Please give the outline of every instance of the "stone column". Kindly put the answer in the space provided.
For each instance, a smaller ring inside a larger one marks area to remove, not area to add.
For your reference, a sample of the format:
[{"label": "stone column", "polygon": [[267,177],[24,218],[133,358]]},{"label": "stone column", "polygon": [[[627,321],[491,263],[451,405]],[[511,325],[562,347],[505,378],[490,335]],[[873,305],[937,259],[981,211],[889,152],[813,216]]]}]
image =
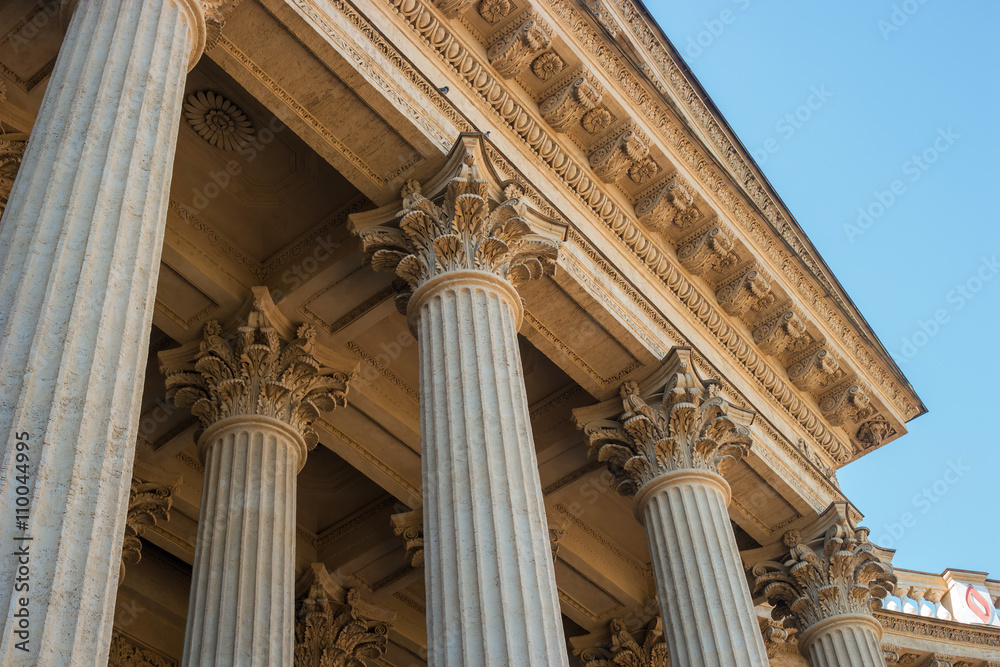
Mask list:
[{"label": "stone column", "polygon": [[314,329],[300,326],[297,340],[283,343],[256,301],[246,326],[240,327],[234,346],[222,337],[218,322],[207,323],[200,349],[192,364],[187,347],[160,354],[169,398],[180,407],[190,407],[203,429],[196,440],[205,469],[183,659],[185,665],[291,666],[294,641],[294,576],[296,529],[296,476],[318,438],[311,426],[321,411],[345,404],[348,375],[323,372],[313,353]]},{"label": "stone column", "polygon": [[804,537],[799,531],[789,531],[784,537],[785,555],[779,560],[759,561],[752,569],[756,592],[774,606],[773,618],[784,619],[786,625],[797,628],[800,651],[808,657],[813,667],[863,667],[886,665],[881,646],[882,628],[871,612],[881,606],[880,600],[892,590],[895,580],[891,566],[878,558],[871,543],[867,541],[868,529],[858,528],[850,518],[847,503],[833,503]]},{"label": "stone column", "polygon": [[509,186],[495,207],[490,204],[489,185],[468,145],[458,144],[442,204],[431,203],[414,181],[406,185],[399,229],[380,225],[359,231],[374,268],[395,270],[412,291],[401,297],[419,344],[425,577],[427,602],[429,663],[441,667],[508,664],[567,665],[567,656],[517,338],[523,308],[515,286],[552,268],[557,246],[531,237],[519,189]]},{"label": "stone column", "polygon": [[[0,462],[5,478],[0,484],[0,505],[10,518],[0,521],[0,538],[7,549],[28,549],[24,572],[0,566],[0,664],[62,665],[92,663],[109,650],[131,476],[139,405],[186,73],[203,50],[205,23],[197,0],[80,0],[65,8],[73,13],[0,226]],[[24,510],[14,521],[14,507]]]},{"label": "stone column", "polygon": [[613,473],[612,485],[623,495],[634,496],[635,515],[645,524],[671,661],[679,665],[764,666],[768,661],[728,515],[730,488],[720,472],[720,466],[744,456],[751,444],[748,427],[753,414],[730,405],[718,395],[718,384],[701,380],[694,371],[690,348],[673,348],[660,370],[642,385],[628,381],[621,389],[621,399],[574,411],[574,417],[585,430],[590,447]]}]

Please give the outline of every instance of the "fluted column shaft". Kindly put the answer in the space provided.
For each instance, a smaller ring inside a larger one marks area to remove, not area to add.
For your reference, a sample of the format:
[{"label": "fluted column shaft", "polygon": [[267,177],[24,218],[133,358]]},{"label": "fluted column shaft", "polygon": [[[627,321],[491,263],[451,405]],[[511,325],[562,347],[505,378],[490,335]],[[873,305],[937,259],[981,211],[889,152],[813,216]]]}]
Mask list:
[{"label": "fluted column shaft", "polygon": [[517,339],[522,309],[517,293],[507,281],[482,271],[454,271],[431,279],[415,292],[408,311],[419,342],[425,559],[429,663],[435,667],[477,665],[567,665],[567,656]]},{"label": "fluted column shaft", "polygon": [[657,590],[672,664],[679,666],[766,666],[768,661],[727,511],[731,490],[724,478],[711,471],[684,469],[662,475],[645,484],[636,495],[636,512],[646,528]]},{"label": "fluted column shaft", "polygon": [[[6,548],[18,544],[29,548],[30,590],[17,588],[15,567],[0,567],[0,608],[3,612],[0,664],[63,665],[92,664],[108,653],[128,499],[139,404],[186,73],[204,35],[204,22],[193,0],[78,0],[0,226],[0,449],[4,478],[0,485],[0,508],[12,515],[16,498],[30,498],[23,526],[12,520],[0,521],[0,536]],[[28,610],[27,629],[12,619],[25,606]],[[26,483],[14,484],[14,465],[22,465]],[[19,439],[28,444],[17,452]]]},{"label": "fluted column shaft", "polygon": [[183,665],[291,666],[294,638],[294,566],[295,552],[296,476],[307,455],[302,435],[280,420],[263,416],[238,416],[225,419],[208,428],[199,440],[205,472],[185,639]]},{"label": "fluted column shaft", "polygon": [[803,632],[799,642],[802,652],[808,655],[811,667],[882,667],[886,665],[880,642],[882,633],[881,627],[877,620],[870,616],[853,614],[835,616],[820,622]]}]

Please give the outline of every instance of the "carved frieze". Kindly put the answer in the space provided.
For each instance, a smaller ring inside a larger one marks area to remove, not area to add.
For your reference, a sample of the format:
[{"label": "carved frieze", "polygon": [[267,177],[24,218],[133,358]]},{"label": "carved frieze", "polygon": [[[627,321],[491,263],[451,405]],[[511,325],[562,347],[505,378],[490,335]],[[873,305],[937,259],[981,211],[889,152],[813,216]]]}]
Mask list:
[{"label": "carved frieze", "polygon": [[777,298],[771,290],[771,279],[763,269],[753,264],[738,271],[730,278],[721,284],[716,293],[719,303],[726,312],[732,315],[741,316],[749,311],[761,312],[777,302]]},{"label": "carved frieze", "polygon": [[772,356],[776,356],[788,350],[802,350],[801,346],[810,340],[803,320],[793,308],[787,307],[781,309],[752,329],[754,341],[763,353]]},{"label": "carved frieze", "polygon": [[623,383],[620,394],[623,408],[614,418],[601,417],[595,411],[605,405],[574,411],[574,418],[584,431],[591,453],[607,464],[612,476],[611,485],[623,495],[632,496],[645,484],[665,473],[682,469],[700,469],[720,473],[728,462],[744,458],[752,443],[748,428],[754,414],[731,405],[719,395],[719,385],[713,381],[701,379],[694,368],[690,348],[673,348],[651,384],[643,389],[634,381]]},{"label": "carved frieze", "polygon": [[421,507],[412,511],[391,515],[390,518],[395,534],[403,537],[405,544],[405,557],[412,567],[416,568],[423,567],[424,561],[423,512]]},{"label": "carved frieze", "polygon": [[402,190],[403,207],[398,228],[379,225],[360,231],[363,250],[370,257],[373,270],[391,271],[404,280],[409,289],[400,296],[398,303],[405,304],[414,290],[433,277],[452,271],[465,270],[488,271],[517,285],[552,272],[559,250],[555,243],[534,237],[524,217],[526,207],[521,186],[507,184],[501,203],[492,208],[488,196],[488,183],[480,174],[480,167],[473,153],[466,152],[458,173],[448,182],[444,198],[440,205],[425,197],[417,181],[408,181]]},{"label": "carved frieze", "polygon": [[218,322],[212,321],[206,323],[199,351],[194,360],[160,366],[166,377],[167,398],[179,407],[188,407],[200,423],[200,431],[221,419],[241,415],[260,415],[279,419],[298,431],[310,449],[319,441],[313,425],[322,412],[345,406],[350,374],[324,369],[315,356],[315,329],[310,325],[300,325],[295,341],[283,341],[262,310],[262,303],[255,298],[247,323],[239,328],[233,343],[226,339]]},{"label": "carved frieze", "polygon": [[679,241],[677,248],[678,259],[684,267],[696,275],[703,275],[713,270],[722,271],[732,268],[736,260],[733,242],[723,223],[716,218],[709,225],[702,227]]},{"label": "carved frieze", "polygon": [[772,617],[801,632],[824,620],[843,614],[870,615],[881,606],[881,600],[893,590],[896,578],[890,565],[881,561],[875,553],[875,547],[868,540],[869,529],[858,526],[850,519],[847,503],[833,503],[804,535],[797,530],[787,531],[783,540],[786,551],[780,558],[756,563],[751,570],[755,595],[759,595],[773,606]]},{"label": "carved frieze", "polygon": [[628,120],[609,131],[605,137],[595,145],[589,156],[589,162],[596,175],[602,180],[608,183],[613,183],[623,176],[636,164],[649,156],[649,140],[633,121]]},{"label": "carved frieze", "polygon": [[515,22],[511,29],[503,32],[487,50],[487,57],[498,75],[504,78],[513,78],[537,56],[551,45],[551,38],[549,30],[542,19],[535,14],[533,10],[529,10]]},{"label": "carved frieze", "polygon": [[577,68],[568,79],[546,92],[546,96],[541,102],[539,110],[543,118],[556,132],[567,132],[578,124],[585,113],[594,109],[601,101],[603,94],[603,87],[582,68]]}]

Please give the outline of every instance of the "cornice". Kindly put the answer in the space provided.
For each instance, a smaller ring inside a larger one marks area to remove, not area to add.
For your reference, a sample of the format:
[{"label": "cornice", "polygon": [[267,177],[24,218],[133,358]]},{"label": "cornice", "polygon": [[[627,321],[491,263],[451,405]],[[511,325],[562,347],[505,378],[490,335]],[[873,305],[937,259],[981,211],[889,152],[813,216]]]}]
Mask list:
[{"label": "cornice", "polygon": [[[642,85],[643,81],[624,65],[602,37],[567,0],[544,0],[566,25],[571,26],[578,39],[600,62],[606,73],[614,79],[664,138],[686,158],[687,164],[712,187],[731,211],[783,270],[802,298],[823,321],[828,321],[866,369],[876,362],[867,346],[877,347],[877,356],[912,394],[912,390],[896,365],[876,341],[874,334],[858,313],[798,225],[729,134],[727,124],[710,104],[703,90],[688,74],[686,66],[651,20],[647,10],[632,0],[601,0],[602,5],[610,1],[649,62],[634,64],[644,78],[664,99],[662,104],[650,97]],[[704,148],[722,162],[727,174],[722,174],[696,150],[686,149],[677,139],[676,128],[665,112],[667,106],[705,134]],[[907,405],[900,386],[891,378],[878,378],[908,420],[922,413],[923,405]],[[820,293],[803,280],[804,276],[783,260],[794,256],[824,291]],[[763,222],[771,234],[785,244],[787,252],[775,247],[763,230],[754,226]],[[836,312],[827,306],[823,297],[832,297],[841,312]],[[732,174],[733,185],[726,184],[723,177]],[[753,206],[747,207],[740,196],[744,194]],[[859,329],[863,334],[845,329],[845,325]]]},{"label": "cornice", "polygon": [[988,626],[973,626],[935,618],[931,619],[925,617],[886,611],[874,611],[875,618],[880,622],[884,629],[889,631],[921,636],[938,640],[943,639],[951,641],[993,647],[1000,647],[1000,629]]}]

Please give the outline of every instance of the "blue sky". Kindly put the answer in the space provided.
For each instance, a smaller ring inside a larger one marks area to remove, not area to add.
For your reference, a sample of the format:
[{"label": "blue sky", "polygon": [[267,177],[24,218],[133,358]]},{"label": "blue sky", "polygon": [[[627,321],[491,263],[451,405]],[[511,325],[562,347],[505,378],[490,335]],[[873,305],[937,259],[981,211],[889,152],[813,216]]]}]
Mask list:
[{"label": "blue sky", "polygon": [[860,0],[816,3],[786,0],[648,0],[647,6],[687,62],[912,384],[931,412],[908,423],[909,434],[839,471],[843,491],[865,515],[873,541],[896,549],[895,566],[933,572],[950,568],[987,571],[1000,580],[1000,522],[998,518],[1000,367],[996,330],[1000,319],[1000,233],[998,226],[998,76],[1000,60],[995,31],[1000,22],[1000,4],[983,0]]}]

